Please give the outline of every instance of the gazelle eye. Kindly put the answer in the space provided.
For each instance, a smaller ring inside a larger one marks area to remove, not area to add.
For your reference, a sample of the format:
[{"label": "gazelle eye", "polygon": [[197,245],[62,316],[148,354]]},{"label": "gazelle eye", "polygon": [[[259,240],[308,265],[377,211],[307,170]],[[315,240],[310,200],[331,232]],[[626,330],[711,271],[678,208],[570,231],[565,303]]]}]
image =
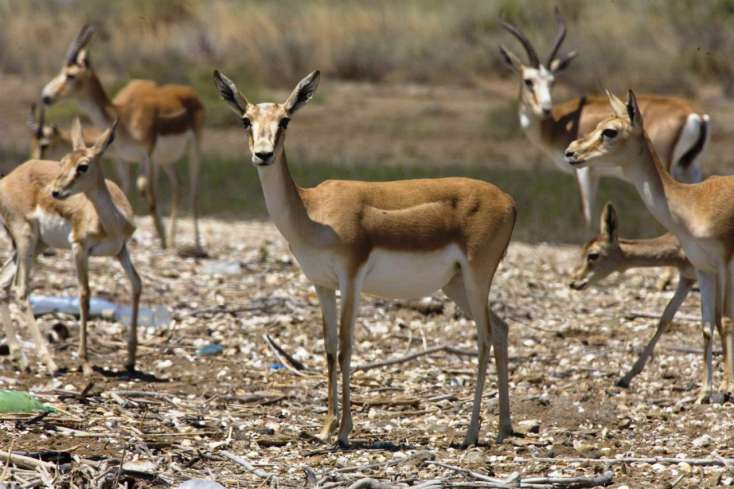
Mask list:
[{"label": "gazelle eye", "polygon": [[243,126],[245,129],[249,129],[251,126],[251,122],[249,118],[242,117],[241,122]]},{"label": "gazelle eye", "polygon": [[595,261],[598,260],[599,256],[600,256],[599,253],[595,253],[589,253],[587,256],[587,262],[589,262],[590,263]]},{"label": "gazelle eye", "polygon": [[77,172],[78,174],[82,174],[86,172],[88,169],[88,165],[86,164],[82,164],[78,166],[77,167]]},{"label": "gazelle eye", "polygon": [[524,81],[525,85],[529,88],[532,88],[533,84],[533,81],[530,79],[525,79]]},{"label": "gazelle eye", "polygon": [[290,121],[290,119],[288,118],[284,118],[279,121],[279,126],[281,129],[285,129],[287,128]]},{"label": "gazelle eye", "polygon": [[66,79],[69,80],[74,80],[76,77],[76,75],[72,74],[66,74]]},{"label": "gazelle eye", "polygon": [[602,132],[602,137],[609,139],[611,139],[615,138],[618,134],[618,130],[614,129],[604,129]]}]

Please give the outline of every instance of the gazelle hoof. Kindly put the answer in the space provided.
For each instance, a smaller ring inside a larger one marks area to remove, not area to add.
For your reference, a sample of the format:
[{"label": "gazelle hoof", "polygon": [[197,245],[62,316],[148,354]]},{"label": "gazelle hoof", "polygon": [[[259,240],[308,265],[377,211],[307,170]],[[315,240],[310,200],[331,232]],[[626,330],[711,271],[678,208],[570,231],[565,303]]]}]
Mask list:
[{"label": "gazelle hoof", "polygon": [[322,427],[321,431],[317,437],[319,439],[323,442],[328,442],[331,437],[336,431],[338,427],[338,417],[331,415],[333,416],[327,416]]},{"label": "gazelle hoof", "polygon": [[711,402],[712,396],[712,391],[709,389],[704,389],[706,390],[702,390],[696,400],[696,404],[707,404]]},{"label": "gazelle hoof", "polygon": [[615,384],[615,386],[623,388],[629,388],[630,383],[630,379],[625,376],[617,380]]},{"label": "gazelle hoof", "polygon": [[93,375],[93,369],[90,363],[88,362],[83,362],[81,366],[83,376],[88,377]]}]

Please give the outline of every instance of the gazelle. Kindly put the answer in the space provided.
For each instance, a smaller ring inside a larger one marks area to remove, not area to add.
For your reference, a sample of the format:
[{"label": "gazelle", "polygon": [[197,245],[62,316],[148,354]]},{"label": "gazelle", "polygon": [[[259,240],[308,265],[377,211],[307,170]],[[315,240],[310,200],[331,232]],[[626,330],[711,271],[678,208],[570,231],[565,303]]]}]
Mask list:
[{"label": "gazelle", "polygon": [[[559,56],[559,50],[566,36],[566,25],[560,14],[556,11],[559,32],[544,65],[528,38],[518,28],[503,22],[503,27],[520,41],[528,57],[527,64],[503,46],[499,48],[503,59],[519,76],[519,117],[521,127],[532,143],[542,151],[564,172],[575,173],[580,193],[582,212],[587,226],[591,227],[596,214],[595,205],[599,181],[602,176],[625,177],[616,170],[598,166],[573,169],[563,160],[563,152],[570,142],[587,133],[609,114],[606,97],[585,96],[554,105],[552,101],[551,92],[557,75],[568,67],[576,55],[575,51]],[[709,116],[694,110],[688,102],[676,97],[647,95],[639,97],[640,107],[646,120],[648,133],[667,170],[677,179],[684,182],[698,182],[701,178],[699,163],[709,137]]]},{"label": "gazelle", "polygon": [[[119,120],[117,141],[111,151],[118,160],[130,163],[143,163],[147,177],[138,180],[138,186],[145,196],[162,246],[166,248],[166,238],[156,201],[157,187],[155,173],[158,165],[167,172],[173,186],[172,219],[169,238],[172,246],[176,244],[176,216],[180,191],[178,175],[175,170],[175,164],[189,147],[190,198],[195,230],[195,251],[200,254],[201,247],[198,223],[198,207],[197,198],[200,157],[200,143],[204,120],[204,107],[192,87],[181,85],[160,85],[148,80],[133,80],[120,90],[114,100],[110,100],[92,66],[86,47],[94,32],[93,26],[85,25],[71,44],[60,72],[42,90],[42,102],[48,106],[63,97],[72,97],[78,100],[80,107],[97,127],[108,127],[113,119]],[[122,172],[123,187],[127,192],[126,172]]]},{"label": "gazelle", "polygon": [[[478,180],[454,178],[374,182],[328,180],[313,188],[299,188],[291,177],[284,148],[288,124],[292,116],[311,99],[319,83],[319,71],[313,72],[301,80],[284,103],[250,103],[227,77],[214,71],[215,82],[222,97],[241,120],[248,140],[252,163],[256,167],[271,219],[288,242],[305,275],[313,282],[321,305],[328,372],[328,413],[319,438],[327,441],[337,427],[337,354],[342,377],[342,402],[338,438],[340,444],[347,445],[352,423],[350,404],[350,366],[355,322],[362,292],[393,298],[410,298],[424,296],[441,289],[476,321],[480,357],[471,419],[464,443],[469,446],[478,442],[481,400],[490,350],[493,345],[497,368],[500,418],[499,440],[512,434],[508,388],[507,325],[488,308],[488,297],[493,277],[509,243],[516,218],[515,202],[495,186]],[[338,321],[335,290],[340,290],[341,310]]]},{"label": "gazelle", "polygon": [[[44,248],[71,249],[74,258],[80,290],[80,314],[81,320],[79,356],[85,376],[91,373],[87,347],[87,325],[89,310],[90,292],[88,280],[88,260],[90,256],[115,256],[130,280],[132,291],[132,309],[128,340],[128,356],[126,364],[128,371],[134,371],[136,362],[138,308],[141,291],[141,281],[131,261],[126,244],[134,232],[133,213],[130,203],[117,185],[104,178],[99,160],[114,138],[116,122],[99,137],[90,148],[83,142],[81,122],[76,118],[71,131],[73,150],[60,161],[30,160],[22,164],[0,180],[0,217],[13,242],[14,254],[5,264],[0,272],[0,281],[4,291],[15,283],[15,295],[38,348],[50,371],[56,371],[56,365],[33,316],[28,298],[33,257]],[[16,334],[12,325],[7,300],[0,302],[0,315],[5,324],[11,349],[18,349]]]},{"label": "gazelle", "polygon": [[[45,124],[45,110],[43,106],[38,108],[34,102],[31,106],[28,125],[32,132],[31,145],[31,159],[36,159],[59,160],[65,155],[72,151],[72,147],[71,132],[60,127],[55,124],[49,125]],[[90,145],[101,135],[100,131],[91,127],[86,127],[83,131],[83,137],[85,144]]]},{"label": "gazelle", "polygon": [[590,285],[596,284],[614,272],[623,272],[629,269],[647,267],[673,267],[679,271],[679,281],[674,294],[666,306],[661,316],[655,333],[638,357],[633,367],[621,378],[617,381],[617,386],[628,387],[632,379],[641,372],[652,354],[659,339],[666,331],[683,302],[693,287],[696,281],[695,269],[686,257],[676,237],[669,233],[650,239],[625,239],[618,236],[618,220],[616,211],[611,203],[607,203],[601,215],[601,233],[586,243],[582,249],[579,264],[574,271],[570,287],[575,290],[583,290]]},{"label": "gazelle", "polygon": [[[734,264],[732,260],[734,253],[734,177],[711,177],[698,184],[684,184],[677,181],[666,171],[646,131],[641,110],[634,93],[630,90],[627,105],[609,92],[608,97],[614,114],[601,121],[593,131],[570,144],[565,153],[566,159],[574,168],[601,165],[612,165],[621,170],[627,180],[635,185],[644,203],[657,220],[678,238],[685,253],[695,269],[701,293],[704,347],[704,375],[699,401],[707,400],[712,390],[712,340],[714,327],[720,327],[725,343],[725,352],[734,352],[734,331],[731,320],[734,314]],[[725,391],[734,393],[734,362],[730,353],[725,360],[726,370]]]}]

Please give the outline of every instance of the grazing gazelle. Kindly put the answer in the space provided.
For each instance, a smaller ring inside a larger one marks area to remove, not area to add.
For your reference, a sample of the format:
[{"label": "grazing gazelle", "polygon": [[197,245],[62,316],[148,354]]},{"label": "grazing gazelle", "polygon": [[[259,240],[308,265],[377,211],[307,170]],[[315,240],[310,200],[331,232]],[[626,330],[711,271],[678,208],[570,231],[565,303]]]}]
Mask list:
[{"label": "grazing gazelle", "polygon": [[579,264],[573,272],[573,280],[569,286],[575,290],[584,290],[587,286],[596,284],[614,272],[623,272],[629,269],[648,267],[673,267],[679,271],[679,280],[675,293],[666,306],[659,320],[656,331],[639,356],[633,367],[621,378],[617,381],[617,386],[628,387],[632,379],[644,369],[646,363],[651,356],[658,341],[668,328],[678,310],[696,282],[695,270],[685,255],[679,242],[674,235],[668,233],[652,239],[629,239],[619,238],[617,213],[611,203],[606,203],[601,217],[600,234],[586,243],[582,249]]},{"label": "grazing gazelle", "polygon": [[[602,120],[594,130],[569,145],[565,152],[566,159],[574,168],[599,165],[612,165],[621,170],[625,178],[635,185],[644,203],[656,219],[678,238],[685,253],[695,269],[701,293],[704,348],[704,375],[699,401],[708,399],[712,390],[712,339],[715,327],[719,326],[723,335],[726,352],[734,352],[734,331],[731,320],[734,311],[734,177],[711,177],[697,184],[683,184],[671,177],[660,160],[643,124],[643,116],[634,93],[630,90],[627,105],[609,92],[608,97],[614,114]],[[726,375],[724,391],[734,393],[734,366],[733,355],[725,355]]]},{"label": "grazing gazelle", "polygon": [[[480,180],[453,178],[375,182],[328,180],[313,188],[299,188],[290,175],[284,147],[288,123],[293,114],[311,99],[319,83],[319,71],[312,72],[298,84],[284,103],[250,103],[229,79],[215,70],[214,77],[220,94],[241,120],[248,139],[252,162],[256,167],[269,213],[275,225],[288,242],[305,275],[314,283],[321,306],[328,373],[328,413],[320,437],[327,441],[337,426],[337,354],[342,377],[342,408],[338,437],[339,444],[347,445],[352,423],[350,404],[350,366],[355,322],[362,292],[391,298],[411,298],[424,296],[441,289],[475,320],[478,334],[479,364],[471,419],[464,443],[469,446],[478,443],[481,400],[490,350],[493,345],[498,377],[499,413],[499,440],[512,434],[508,388],[507,325],[488,308],[488,296],[494,275],[509,243],[516,218],[515,201],[496,187]],[[335,290],[340,290],[341,312],[338,321]]]},{"label": "grazing gazelle", "polygon": [[[30,160],[22,164],[0,180],[0,217],[12,240],[15,253],[5,264],[0,274],[3,291],[15,283],[15,295],[41,355],[51,371],[56,371],[56,366],[30,309],[29,292],[31,267],[34,256],[44,248],[71,249],[75,263],[80,290],[80,313],[81,319],[79,356],[85,376],[92,372],[87,351],[87,324],[89,311],[90,291],[88,279],[88,260],[90,256],[115,256],[130,280],[132,289],[132,311],[128,339],[128,355],[126,366],[129,371],[134,371],[137,342],[137,320],[141,286],[141,281],[131,261],[126,244],[134,232],[132,208],[124,194],[116,184],[104,178],[100,162],[102,155],[114,139],[116,122],[102,134],[90,148],[83,142],[81,123],[76,118],[71,131],[73,150],[60,161]],[[6,298],[0,304],[1,318],[4,322],[11,348],[18,348]]]},{"label": "grazing gazelle", "polygon": [[[194,220],[195,242],[195,254],[202,254],[198,224],[198,209],[197,198],[200,152],[199,148],[204,119],[204,107],[192,87],[181,85],[160,85],[148,80],[133,80],[120,90],[114,100],[110,100],[92,66],[86,47],[94,31],[93,26],[85,25],[71,44],[59,74],[44,86],[41,99],[47,106],[62,97],[72,97],[78,100],[80,107],[97,127],[107,127],[115,119],[119,120],[118,137],[110,152],[120,161],[144,164],[147,177],[138,179],[138,185],[145,196],[162,246],[166,248],[166,238],[156,201],[157,181],[155,174],[159,164],[168,174],[173,186],[172,219],[169,238],[171,245],[175,247],[177,206],[179,198],[179,180],[174,166],[189,146],[190,200]],[[127,191],[128,183],[123,178],[123,188]]]},{"label": "grazing gazelle", "polygon": [[[529,60],[528,64],[523,63],[517,56],[502,46],[500,52],[503,58],[519,76],[519,117],[522,128],[533,144],[541,150],[564,172],[575,173],[580,192],[582,212],[587,226],[591,228],[595,218],[595,204],[599,181],[602,176],[624,177],[618,172],[605,167],[595,166],[573,170],[563,159],[563,152],[570,142],[587,133],[609,114],[606,97],[596,97],[586,96],[573,99],[561,104],[552,105],[551,91],[557,74],[567,68],[576,55],[575,51],[559,57],[558,53],[566,35],[566,26],[560,14],[556,11],[559,33],[544,65],[526,35],[513,26],[503,22],[503,27],[519,40],[526,52]],[[639,97],[640,107],[646,120],[648,133],[667,170],[678,180],[686,182],[696,182],[701,180],[699,161],[709,137],[709,116],[695,111],[686,100],[674,97],[648,95]]]}]

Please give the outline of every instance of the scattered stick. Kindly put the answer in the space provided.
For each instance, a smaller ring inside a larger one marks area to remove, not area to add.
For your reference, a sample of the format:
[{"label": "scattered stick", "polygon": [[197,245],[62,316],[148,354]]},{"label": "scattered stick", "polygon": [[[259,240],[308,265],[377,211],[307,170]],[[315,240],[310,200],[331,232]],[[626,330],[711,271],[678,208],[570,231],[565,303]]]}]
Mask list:
[{"label": "scattered stick", "polygon": [[253,474],[258,477],[263,478],[274,484],[277,480],[275,475],[261,469],[259,469],[243,458],[236,455],[228,451],[220,451],[220,455],[229,460],[245,468],[249,472]]},{"label": "scattered stick", "polygon": [[[623,316],[628,319],[643,318],[656,319],[656,320],[660,318],[660,313],[656,313],[644,311],[630,311]],[[701,318],[696,316],[683,314],[676,314],[674,321],[696,322],[695,323],[701,322]]]},{"label": "scattered stick", "polygon": [[19,467],[24,468],[37,470],[40,469],[53,470],[56,466],[52,463],[46,462],[30,457],[0,450],[0,458]]},{"label": "scattered stick", "polygon": [[415,462],[419,464],[432,459],[435,456],[431,453],[426,451],[422,451],[405,457],[397,457],[385,462],[374,463],[357,466],[346,467],[336,470],[335,472],[339,473],[360,472],[365,470],[369,470],[377,468],[383,468]]},{"label": "scattered stick", "polygon": [[352,372],[361,371],[366,371],[372,369],[408,362],[417,358],[439,352],[444,352],[467,356],[477,356],[477,352],[464,350],[460,349],[448,344],[441,344],[418,352],[414,352],[404,356],[392,358],[382,361],[358,365],[352,368]]},{"label": "scattered stick", "polygon": [[275,349],[282,357],[286,359],[291,366],[297,370],[308,370],[304,364],[294,358],[278,344],[275,341],[269,334],[264,334],[263,337],[270,347]]},{"label": "scattered stick", "polygon": [[692,466],[725,466],[734,463],[734,458],[725,458],[721,457],[713,458],[685,458],[663,457],[633,457],[611,458],[558,458],[539,457],[528,459],[517,458],[516,462],[527,462],[534,461],[558,463],[590,463],[610,465],[629,463],[666,464],[673,464],[686,463]]}]

